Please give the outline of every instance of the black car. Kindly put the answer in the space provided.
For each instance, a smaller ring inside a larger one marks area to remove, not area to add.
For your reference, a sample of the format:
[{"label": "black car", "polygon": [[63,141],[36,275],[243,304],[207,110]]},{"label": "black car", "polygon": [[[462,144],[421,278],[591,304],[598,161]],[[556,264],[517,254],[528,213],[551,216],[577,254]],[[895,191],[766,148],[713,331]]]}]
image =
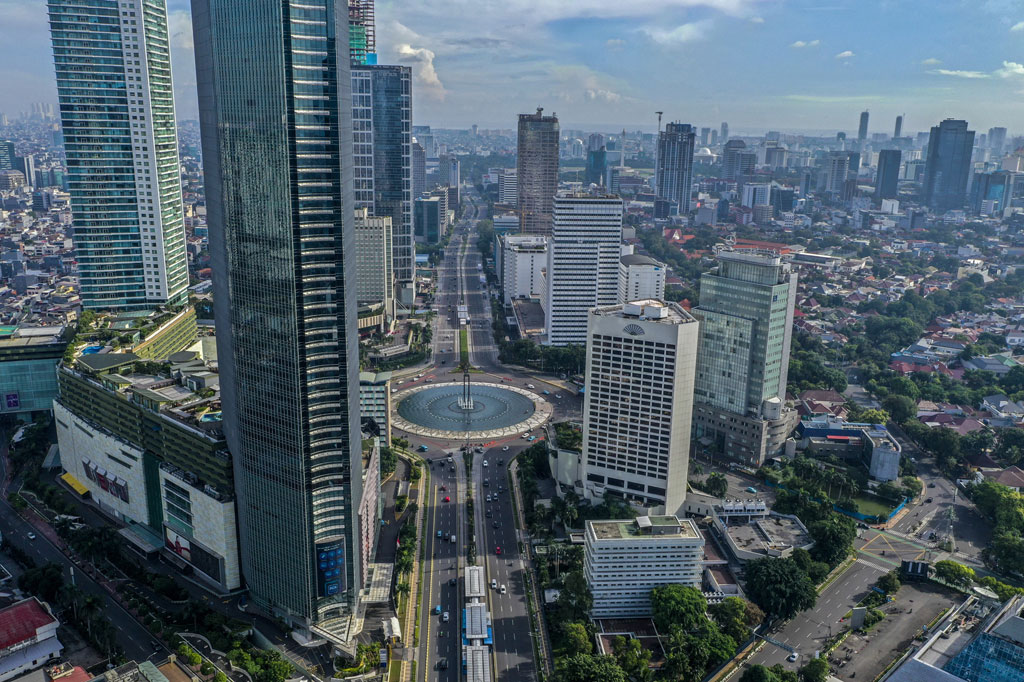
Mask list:
[{"label": "black car", "polygon": [[449,585],[453,586],[457,585],[457,578],[453,578],[449,579]]},{"label": "black car", "polygon": [[438,660],[437,665],[437,670],[448,670],[448,663],[446,658],[443,657]]},{"label": "black car", "polygon": [[933,499],[932,497],[928,497],[927,499],[926,497],[925,503],[929,503],[928,504],[932,503]]},{"label": "black car", "polygon": [[493,528],[497,529],[498,528],[500,527],[500,523],[498,521],[494,521],[493,524]]},{"label": "black car", "polygon": [[486,514],[485,514],[487,518],[491,518],[492,516],[492,512],[489,510],[487,510]]},{"label": "black car", "polygon": [[484,487],[489,487],[489,480],[485,480],[484,483]]}]

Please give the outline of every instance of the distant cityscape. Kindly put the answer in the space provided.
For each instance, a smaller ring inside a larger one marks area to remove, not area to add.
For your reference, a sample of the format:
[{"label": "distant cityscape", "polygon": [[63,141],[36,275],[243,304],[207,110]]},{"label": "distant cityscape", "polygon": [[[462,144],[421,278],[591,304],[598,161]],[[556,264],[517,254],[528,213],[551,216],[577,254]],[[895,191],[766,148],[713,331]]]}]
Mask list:
[{"label": "distant cityscape", "polygon": [[967,120],[885,120],[851,108],[849,132],[741,134],[667,110],[619,130],[595,130],[558,117],[557,100],[508,112],[505,128],[439,128],[419,119],[414,66],[379,63],[374,1],[192,0],[199,120],[176,120],[167,6],[159,0],[47,0],[56,84],[55,102],[3,102],[0,117],[0,422],[5,447],[0,499],[0,681],[142,682],[327,680],[823,682],[830,679],[993,682],[1024,677],[1024,169],[1024,132],[1001,126],[975,131]]}]

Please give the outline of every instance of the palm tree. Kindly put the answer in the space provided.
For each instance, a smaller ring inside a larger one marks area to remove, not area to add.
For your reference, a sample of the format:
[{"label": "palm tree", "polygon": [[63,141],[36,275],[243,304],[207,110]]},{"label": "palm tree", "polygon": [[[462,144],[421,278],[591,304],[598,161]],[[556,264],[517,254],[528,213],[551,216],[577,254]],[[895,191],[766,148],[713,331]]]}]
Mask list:
[{"label": "palm tree", "polygon": [[66,583],[61,587],[59,595],[60,599],[67,607],[71,608],[74,620],[77,621],[79,616],[79,609],[82,604],[84,595],[80,589],[70,583]]},{"label": "palm tree", "polygon": [[100,599],[94,595],[88,595],[84,600],[81,607],[81,617],[85,624],[91,637],[92,635],[92,629],[95,618],[100,612],[102,607],[102,603]]},{"label": "palm tree", "polygon": [[395,591],[400,596],[408,596],[411,591],[411,585],[407,582],[401,582],[396,584]]}]

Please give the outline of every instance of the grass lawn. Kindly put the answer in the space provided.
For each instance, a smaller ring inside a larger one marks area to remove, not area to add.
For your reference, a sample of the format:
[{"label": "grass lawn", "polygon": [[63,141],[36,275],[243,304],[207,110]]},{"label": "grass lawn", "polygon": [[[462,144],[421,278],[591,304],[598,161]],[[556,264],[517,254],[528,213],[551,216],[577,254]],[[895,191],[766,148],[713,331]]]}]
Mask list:
[{"label": "grass lawn", "polygon": [[459,330],[460,348],[460,364],[465,367],[469,365],[468,334],[468,330],[464,327]]},{"label": "grass lawn", "polygon": [[895,505],[891,505],[874,496],[863,495],[859,495],[855,498],[859,512],[863,514],[876,516],[881,515],[888,515]]}]

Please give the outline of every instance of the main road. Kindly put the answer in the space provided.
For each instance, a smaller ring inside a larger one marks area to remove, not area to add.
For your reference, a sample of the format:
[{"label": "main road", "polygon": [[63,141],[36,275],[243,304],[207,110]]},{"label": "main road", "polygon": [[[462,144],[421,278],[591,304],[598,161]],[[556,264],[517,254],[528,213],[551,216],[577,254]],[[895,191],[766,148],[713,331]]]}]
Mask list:
[{"label": "main road", "polygon": [[[432,475],[426,511],[424,582],[421,595],[419,680],[460,680],[462,614],[466,558],[471,523],[476,550],[475,563],[485,568],[493,636],[492,663],[496,679],[504,682],[537,680],[524,580],[525,565],[519,551],[519,535],[515,525],[507,469],[512,457],[526,446],[518,437],[509,443],[474,443],[469,481],[459,446],[428,452]],[[492,334],[490,293],[483,272],[482,256],[476,244],[479,197],[469,188],[466,214],[456,225],[438,269],[437,292],[435,296],[436,324],[434,331],[433,367],[428,377],[438,381],[462,378],[454,371],[460,362],[458,306],[468,308],[470,364],[490,377],[512,381],[500,365]],[[465,501],[470,490],[474,501],[474,517],[469,520]],[[447,664],[447,671],[438,668],[441,657]],[[450,621],[442,620],[447,610]]]}]

